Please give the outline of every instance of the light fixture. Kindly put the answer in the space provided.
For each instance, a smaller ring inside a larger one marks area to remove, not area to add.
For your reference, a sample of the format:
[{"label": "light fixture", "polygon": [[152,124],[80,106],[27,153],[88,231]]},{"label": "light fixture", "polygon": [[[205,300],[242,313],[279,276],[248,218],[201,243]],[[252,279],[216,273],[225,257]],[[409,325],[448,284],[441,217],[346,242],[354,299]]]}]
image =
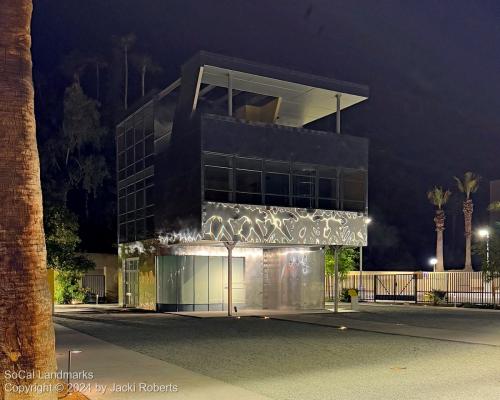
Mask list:
[{"label": "light fixture", "polygon": [[485,238],[489,237],[490,232],[488,228],[483,228],[478,230],[478,235],[483,238]]},{"label": "light fixture", "polygon": [[429,259],[429,264],[433,266],[435,266],[436,265],[438,261],[437,258],[433,258]]},{"label": "light fixture", "polygon": [[367,225],[369,224],[373,221],[372,220],[370,217],[365,217],[364,221],[366,225],[367,223]]}]

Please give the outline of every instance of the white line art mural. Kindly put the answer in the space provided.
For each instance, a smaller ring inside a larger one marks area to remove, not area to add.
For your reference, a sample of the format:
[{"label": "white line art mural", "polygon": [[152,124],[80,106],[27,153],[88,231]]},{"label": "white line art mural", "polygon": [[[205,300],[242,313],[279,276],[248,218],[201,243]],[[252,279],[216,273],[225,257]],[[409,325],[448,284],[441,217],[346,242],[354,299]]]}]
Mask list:
[{"label": "white line art mural", "polygon": [[281,244],[329,245],[365,246],[367,242],[367,228],[364,215],[353,212],[329,210],[266,206],[205,202],[203,206],[202,219],[202,236],[203,240],[228,241],[235,240],[248,243]]}]

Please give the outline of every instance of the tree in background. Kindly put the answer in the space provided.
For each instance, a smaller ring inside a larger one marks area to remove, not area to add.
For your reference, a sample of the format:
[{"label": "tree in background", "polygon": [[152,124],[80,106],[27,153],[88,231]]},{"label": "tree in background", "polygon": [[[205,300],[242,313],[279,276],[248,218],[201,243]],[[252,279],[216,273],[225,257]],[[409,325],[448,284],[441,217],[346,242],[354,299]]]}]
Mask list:
[{"label": "tree in background", "polygon": [[436,229],[436,255],[437,261],[436,268],[436,272],[443,272],[444,270],[443,239],[443,234],[445,227],[445,214],[443,208],[448,201],[451,195],[451,191],[447,190],[446,191],[441,187],[434,186],[434,188],[427,192],[427,196],[431,204],[436,205],[436,214],[434,218]]},{"label": "tree in background", "polygon": [[[52,306],[48,286],[46,266],[46,254],[43,225],[42,196],[40,182],[40,169],[36,138],[34,106],[34,91],[32,77],[31,40],[30,25],[31,27],[32,0],[3,0],[0,9],[0,46],[2,55],[0,81],[0,203],[3,207],[0,222],[0,399],[54,400],[58,397],[55,391],[31,391],[22,395],[6,391],[6,384],[21,385],[25,387],[40,387],[54,382],[43,377],[56,372],[54,332],[52,322]],[[5,375],[4,371],[35,371],[15,380]]]},{"label": "tree in background", "polygon": [[124,58],[123,57],[124,63],[124,109],[127,110],[128,106],[128,93],[129,71],[129,52],[131,48],[136,42],[136,37],[134,33],[130,33],[126,35],[115,39],[115,42],[122,51]]},{"label": "tree in background", "polygon": [[131,56],[132,65],[133,64],[139,72],[141,77],[141,94],[143,98],[145,95],[145,86],[146,74],[147,72],[152,73],[157,73],[162,71],[161,67],[153,62],[151,56],[144,54],[135,54]]},{"label": "tree in background", "polygon": [[85,296],[85,291],[81,288],[79,283],[84,273],[91,269],[95,268],[95,263],[83,256],[76,253],[81,242],[78,233],[78,224],[76,216],[63,207],[52,207],[46,210],[45,219],[45,224],[47,255],[47,266],[57,271],[56,284],[56,302],[67,304],[74,300],[79,301],[83,301]]},{"label": "tree in background", "polygon": [[100,125],[100,117],[96,101],[86,96],[79,84],[75,82],[66,89],[64,99],[64,113],[62,129],[55,135],[47,140],[42,150],[42,154],[44,169],[43,173],[47,182],[46,194],[50,200],[48,204],[66,204],[68,193],[71,189],[83,189],[85,197],[85,208],[88,215],[88,196],[92,195],[95,199],[98,189],[102,187],[105,179],[110,176],[104,155],[101,152],[102,143],[106,134],[106,129]]},{"label": "tree in background", "polygon": [[[339,262],[339,275],[342,280],[347,276],[348,272],[355,270],[358,264],[359,258],[359,253],[357,249],[349,247],[340,247],[338,256]],[[334,276],[335,260],[335,253],[333,247],[328,247],[325,251],[325,273],[330,276]]]},{"label": "tree in background", "polygon": [[470,272],[472,271],[471,252],[472,224],[473,206],[473,202],[470,196],[478,190],[480,177],[472,172],[465,172],[463,179],[461,179],[455,176],[454,178],[457,184],[458,189],[465,195],[465,199],[463,202],[463,209],[465,228],[465,260],[464,271]]}]

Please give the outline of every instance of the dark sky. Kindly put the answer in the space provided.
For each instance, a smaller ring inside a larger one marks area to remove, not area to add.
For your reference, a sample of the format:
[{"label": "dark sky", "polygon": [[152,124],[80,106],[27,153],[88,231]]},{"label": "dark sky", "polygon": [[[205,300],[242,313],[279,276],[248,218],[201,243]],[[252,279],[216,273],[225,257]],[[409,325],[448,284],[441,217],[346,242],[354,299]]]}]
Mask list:
[{"label": "dark sky", "polygon": [[195,52],[202,49],[369,85],[372,93],[368,101],[346,112],[343,121],[343,132],[370,138],[370,209],[374,222],[370,232],[367,264],[373,268],[401,266],[427,266],[427,259],[434,254],[433,208],[426,200],[426,190],[435,184],[450,187],[454,193],[448,209],[445,255],[449,266],[459,266],[463,257],[463,218],[461,212],[461,195],[455,188],[452,177],[471,169],[484,177],[476,197],[475,225],[479,225],[487,219],[488,188],[490,179],[500,178],[500,78],[500,2],[481,0],[388,1],[227,0],[132,1],[124,0],[35,0],[33,23],[33,49],[35,73],[43,75],[54,88],[63,86],[58,69],[63,56],[71,51],[111,53],[111,36],[134,32],[138,37],[138,46],[150,52],[165,71],[156,79],[159,87],[177,78],[180,65]]}]

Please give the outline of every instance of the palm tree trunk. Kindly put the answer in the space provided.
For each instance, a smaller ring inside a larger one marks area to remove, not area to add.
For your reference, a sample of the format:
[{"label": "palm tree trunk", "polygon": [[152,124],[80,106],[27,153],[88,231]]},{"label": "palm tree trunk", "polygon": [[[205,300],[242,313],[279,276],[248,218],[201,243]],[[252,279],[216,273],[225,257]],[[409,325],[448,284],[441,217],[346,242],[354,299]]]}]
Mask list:
[{"label": "palm tree trunk", "polygon": [[[0,9],[0,45],[2,57],[0,68],[0,152],[0,201],[2,207],[0,224],[0,399],[30,399],[51,400],[57,398],[57,394],[50,392],[17,395],[6,388],[7,382],[17,385],[52,384],[52,380],[46,380],[38,376],[56,371],[54,343],[54,334],[51,315],[52,308],[47,279],[45,242],[43,228],[43,217],[39,162],[35,133],[34,96],[30,47],[31,43],[30,28],[32,8],[32,0],[3,0]],[[35,371],[35,376],[13,381],[3,371]]]},{"label": "palm tree trunk", "polygon": [[437,261],[436,266],[436,272],[444,272],[444,266],[443,243],[443,235],[445,222],[445,218],[444,211],[438,209],[435,216],[434,221],[436,225],[436,232],[437,236],[436,241],[436,257]]},{"label": "palm tree trunk", "polygon": [[127,110],[128,106],[128,48],[126,45],[124,48],[125,75],[124,90],[124,109]]},{"label": "palm tree trunk", "polygon": [[468,272],[472,272],[471,251],[472,226],[473,204],[472,199],[467,199],[463,204],[463,208],[465,227],[465,260],[464,271]]},{"label": "palm tree trunk", "polygon": [[99,103],[100,89],[100,69],[99,62],[96,62],[96,99]]},{"label": "palm tree trunk", "polygon": [[145,95],[145,83],[146,69],[146,65],[144,65],[142,66],[141,75],[141,81],[142,97],[146,96]]}]

